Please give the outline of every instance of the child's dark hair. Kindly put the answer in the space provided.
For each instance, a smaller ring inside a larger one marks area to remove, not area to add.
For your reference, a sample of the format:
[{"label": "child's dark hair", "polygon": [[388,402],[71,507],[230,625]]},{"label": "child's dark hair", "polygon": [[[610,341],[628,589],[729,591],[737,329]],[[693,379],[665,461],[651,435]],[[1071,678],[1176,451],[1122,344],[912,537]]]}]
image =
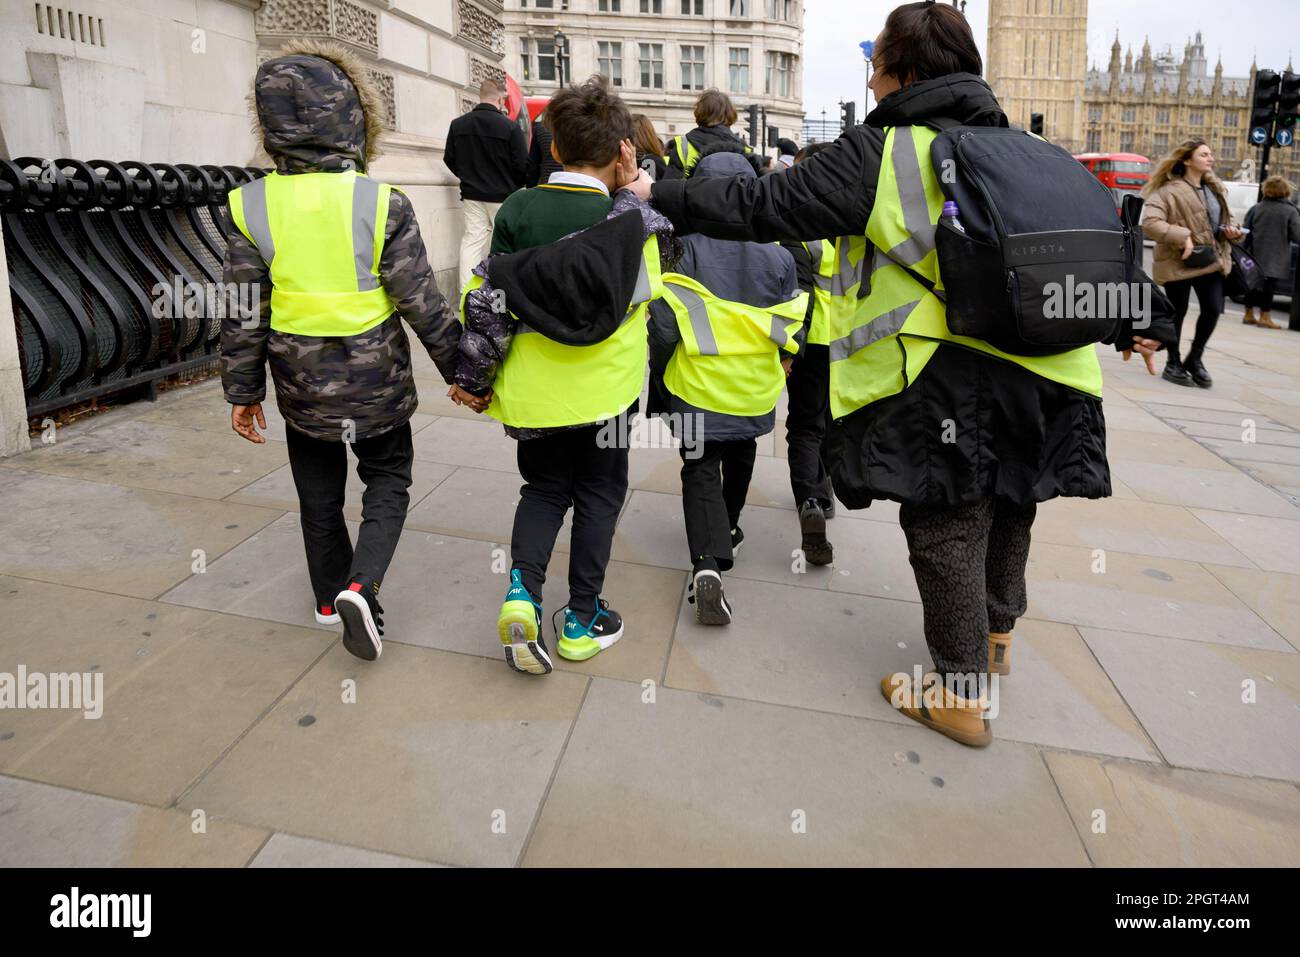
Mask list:
[{"label": "child's dark hair", "polygon": [[622,99],[609,91],[605,78],[596,75],[580,85],[570,85],[556,93],[546,107],[546,123],[553,135],[555,148],[564,165],[603,167],[618,155],[621,141],[633,137],[633,122],[630,112]]},{"label": "child's dark hair", "polygon": [[824,150],[829,148],[833,145],[833,141],[824,141],[809,144],[799,151],[794,159],[794,163],[798,164]]}]

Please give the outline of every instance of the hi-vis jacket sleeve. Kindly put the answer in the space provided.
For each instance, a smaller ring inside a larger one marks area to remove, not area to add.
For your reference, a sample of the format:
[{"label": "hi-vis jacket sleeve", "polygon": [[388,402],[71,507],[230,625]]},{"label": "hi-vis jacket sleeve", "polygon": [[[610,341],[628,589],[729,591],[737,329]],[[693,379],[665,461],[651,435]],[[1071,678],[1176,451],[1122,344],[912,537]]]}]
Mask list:
[{"label": "hi-vis jacket sleeve", "polygon": [[766,242],[786,240],[805,241],[831,236],[864,234],[874,201],[884,143],[884,130],[860,125],[840,137],[832,147],[783,172],[751,178],[709,178],[657,181],[652,188],[652,203],[669,219],[680,234],[695,232],[721,239]]}]

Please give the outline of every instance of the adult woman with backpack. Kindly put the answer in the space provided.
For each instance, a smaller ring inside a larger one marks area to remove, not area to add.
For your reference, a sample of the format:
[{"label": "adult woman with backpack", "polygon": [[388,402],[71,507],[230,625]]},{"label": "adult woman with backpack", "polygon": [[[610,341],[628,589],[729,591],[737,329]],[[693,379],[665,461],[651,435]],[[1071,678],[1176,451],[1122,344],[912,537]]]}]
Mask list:
[{"label": "adult woman with backpack", "polygon": [[1193,342],[1184,362],[1180,362],[1179,342],[1171,344],[1162,378],[1179,385],[1209,388],[1213,381],[1203,362],[1203,354],[1224,307],[1224,278],[1232,269],[1231,243],[1238,242],[1244,234],[1231,217],[1225,188],[1213,174],[1214,158],[1204,139],[1189,138],[1160,160],[1143,190],[1146,200],[1142,216],[1143,233],[1155,242],[1153,276],[1175,307],[1175,329],[1180,337],[1192,290],[1196,292],[1199,311]]},{"label": "adult woman with backpack", "polygon": [[[885,499],[901,502],[900,516],[923,604],[925,636],[936,670],[917,687],[901,672],[883,679],[881,691],[903,714],[966,745],[985,746],[992,740],[982,689],[986,672],[1009,673],[1010,631],[1026,608],[1025,570],[1036,504],[1059,495],[1099,498],[1110,494],[1098,366],[1093,345],[1035,357],[1016,356],[948,328],[944,299],[957,291],[939,278],[935,245],[944,200],[927,145],[937,137],[929,122],[1005,131],[1008,120],[979,74],[983,65],[965,18],[950,5],[909,3],[892,11],[876,44],[871,85],[879,107],[832,146],[778,176],[746,180],[692,180],[634,184],[680,229],[722,238],[777,241],[839,236],[838,274],[832,278],[831,393],[833,428],[831,472],[836,494],[851,509]],[[1019,132],[1016,148],[1054,151],[1041,172],[1049,182],[1070,179],[1069,155]],[[1131,337],[1131,326],[1116,344],[1151,358],[1160,342]],[[1089,194],[1106,214],[1101,230],[1119,227],[1107,197]],[[1105,255],[1118,256],[1116,241]]]},{"label": "adult woman with backpack", "polygon": [[[1263,290],[1247,298],[1244,323],[1271,329],[1282,328],[1270,318],[1271,306],[1277,283],[1291,275],[1293,261],[1291,250],[1291,243],[1300,243],[1300,211],[1290,200],[1293,187],[1284,177],[1276,175],[1267,178],[1262,185],[1262,200],[1250,209],[1245,218],[1245,225],[1250,231],[1249,237],[1250,251],[1264,278]],[[1255,320],[1254,307],[1260,310],[1259,319]]]}]

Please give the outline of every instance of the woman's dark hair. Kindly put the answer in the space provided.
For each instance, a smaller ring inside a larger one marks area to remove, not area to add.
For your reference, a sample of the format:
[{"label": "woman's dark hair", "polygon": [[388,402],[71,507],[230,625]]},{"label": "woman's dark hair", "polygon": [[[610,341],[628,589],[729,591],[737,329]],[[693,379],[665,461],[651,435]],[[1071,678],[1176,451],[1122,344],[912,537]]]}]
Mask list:
[{"label": "woman's dark hair", "polygon": [[638,153],[662,156],[665,152],[662,141],[656,131],[651,120],[644,114],[637,113],[632,116],[633,126],[633,143]]},{"label": "woman's dark hair", "polygon": [[874,51],[873,68],[896,78],[903,84],[931,79],[954,73],[982,74],[982,60],[966,18],[954,6],[928,0],[898,6],[889,15]]},{"label": "woman's dark hair", "polygon": [[728,95],[714,87],[703,92],[698,98],[694,106],[694,115],[697,125],[701,127],[716,126],[732,126],[737,122],[738,114]]},{"label": "woman's dark hair", "polygon": [[555,150],[565,165],[602,167],[618,156],[621,141],[633,137],[633,125],[630,111],[620,97],[610,92],[606,80],[597,74],[579,86],[569,85],[555,94],[546,107],[546,124],[553,134]]},{"label": "woman's dark hair", "polygon": [[796,165],[801,163],[810,157],[834,145],[833,141],[825,141],[810,144],[806,146],[797,153],[794,159]]}]

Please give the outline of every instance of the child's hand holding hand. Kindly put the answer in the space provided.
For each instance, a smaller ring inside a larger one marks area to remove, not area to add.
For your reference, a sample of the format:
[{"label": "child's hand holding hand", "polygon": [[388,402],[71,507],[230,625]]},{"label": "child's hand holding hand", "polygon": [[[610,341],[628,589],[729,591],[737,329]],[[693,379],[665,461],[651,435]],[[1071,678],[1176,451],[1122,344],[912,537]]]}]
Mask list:
[{"label": "child's hand holding hand", "polygon": [[492,396],[491,390],[486,396],[478,397],[456,385],[452,385],[448,390],[447,394],[455,404],[465,406],[480,414],[489,406]]}]

